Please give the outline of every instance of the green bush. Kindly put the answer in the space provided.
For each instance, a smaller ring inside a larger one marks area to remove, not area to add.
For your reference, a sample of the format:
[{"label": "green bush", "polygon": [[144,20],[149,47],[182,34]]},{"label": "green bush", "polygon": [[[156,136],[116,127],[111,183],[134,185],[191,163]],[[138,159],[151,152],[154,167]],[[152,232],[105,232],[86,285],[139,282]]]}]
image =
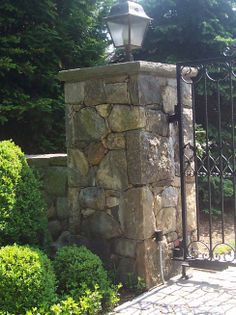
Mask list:
[{"label": "green bush", "polygon": [[58,281],[58,292],[61,294],[70,294],[73,296],[82,296],[85,288],[93,291],[97,285],[102,295],[103,299],[103,303],[106,307],[110,307],[114,305],[118,300],[118,292],[119,286],[112,286],[107,274],[106,270],[105,270],[99,257],[83,246],[79,247],[74,245],[61,248],[57,253],[54,262],[54,268]]},{"label": "green bush", "polygon": [[68,246],[62,248],[58,251],[54,261],[54,267],[56,275],[58,279],[58,287],[59,293],[68,293],[79,288],[84,284],[86,284],[88,288],[93,289],[95,285],[99,285],[100,289],[105,290],[109,287],[110,283],[106,272],[99,257],[83,246],[79,247],[74,245]]},{"label": "green bush", "polygon": [[45,254],[38,250],[25,246],[13,245],[0,248],[0,308],[2,312],[7,312],[15,314],[24,314],[29,309],[40,306],[42,304],[46,305],[48,303],[50,306],[55,300],[56,294],[55,296],[56,285],[55,276],[50,261]]},{"label": "green bush", "polygon": [[101,310],[101,302],[102,296],[100,292],[98,287],[94,287],[96,288],[92,291],[89,289],[84,288],[83,296],[82,296],[77,299],[71,297],[63,298],[60,302],[56,303],[50,307],[48,306],[38,308],[34,308],[31,310],[26,312],[26,315],[72,315],[70,314],[77,315],[94,315],[98,314]]},{"label": "green bush", "polygon": [[44,240],[47,223],[44,201],[43,200],[40,191],[40,183],[29,166],[20,148],[11,141],[2,141],[0,144],[0,245],[4,245],[16,243],[21,244],[42,244]]}]

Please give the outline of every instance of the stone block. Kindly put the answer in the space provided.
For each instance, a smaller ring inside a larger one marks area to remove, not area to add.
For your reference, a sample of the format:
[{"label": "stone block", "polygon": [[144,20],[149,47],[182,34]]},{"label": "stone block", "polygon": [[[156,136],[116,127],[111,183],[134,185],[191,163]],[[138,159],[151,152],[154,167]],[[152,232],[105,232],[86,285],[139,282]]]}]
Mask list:
[{"label": "stone block", "polygon": [[154,133],[157,135],[163,136],[166,137],[169,135],[169,128],[168,117],[163,112],[155,110],[147,110],[146,113],[147,124],[145,129],[150,132]]},{"label": "stone block", "polygon": [[106,267],[110,269],[110,270],[115,267],[111,259],[111,241],[107,239],[105,239],[99,236],[100,237],[94,237],[92,236],[90,240],[90,246],[89,248],[93,253],[98,255],[101,259]]},{"label": "stone block", "polygon": [[85,82],[85,96],[84,101],[85,105],[91,106],[95,105],[104,104],[106,103],[106,101],[105,82],[102,80],[91,80]]},{"label": "stone block", "polygon": [[125,286],[130,287],[131,284],[135,283],[137,278],[136,271],[136,264],[134,259],[125,257],[121,257],[123,258],[120,258],[116,271],[117,271],[117,274],[118,280],[122,282]]},{"label": "stone block", "polygon": [[94,167],[90,168],[87,174],[83,174],[79,169],[71,168],[68,167],[68,183],[69,187],[80,187],[95,186],[96,182],[96,170]]},{"label": "stone block", "polygon": [[67,197],[58,197],[56,201],[56,207],[57,213],[57,217],[61,220],[65,219],[69,217],[68,204],[68,202]]},{"label": "stone block", "polygon": [[114,196],[110,196],[106,198],[106,207],[111,208],[115,207],[119,205],[119,198],[118,198]]},{"label": "stone block", "polygon": [[153,211],[154,202],[152,194],[148,187],[140,187],[138,188],[133,188],[123,192],[120,202],[120,208],[119,213],[122,230],[124,231],[124,235],[128,238],[139,240],[141,240],[152,237],[155,229],[155,217]]},{"label": "stone block", "polygon": [[67,165],[67,154],[52,154],[52,156],[50,158],[49,162],[51,166],[62,166],[66,167]]},{"label": "stone block", "polygon": [[97,187],[86,187],[88,188],[81,189],[79,198],[81,207],[86,208],[88,208],[100,210],[104,210],[105,206],[105,194],[104,189]]},{"label": "stone block", "polygon": [[188,107],[192,107],[192,88],[191,81],[188,82],[190,83],[186,83],[183,81],[181,81],[181,86],[182,98],[182,102],[184,106]]},{"label": "stone block", "polygon": [[65,102],[68,104],[83,104],[84,100],[84,82],[73,82],[71,83],[65,83]]},{"label": "stone block", "polygon": [[156,222],[157,228],[163,231],[163,234],[165,234],[176,231],[176,214],[177,216],[176,208],[163,208],[157,212],[156,215]]},{"label": "stone block", "polygon": [[160,104],[161,99],[160,94],[160,85],[159,78],[156,76],[145,74],[138,74],[140,75],[131,76],[130,81],[129,88],[130,94],[131,104],[136,105],[145,105]]},{"label": "stone block", "polygon": [[74,133],[75,141],[73,142],[79,141],[83,141],[88,142],[93,141],[100,140],[106,136],[108,132],[108,128],[107,127],[104,119],[97,113],[96,109],[92,108],[84,108],[77,112],[76,111],[76,115],[74,119],[74,129],[75,129]]},{"label": "stone block", "polygon": [[66,144],[67,148],[75,146],[74,145],[76,140],[75,138],[74,121],[74,115],[73,106],[71,105],[66,104],[65,111],[65,116],[66,134]]},{"label": "stone block", "polygon": [[187,223],[189,231],[193,231],[196,230],[197,225],[196,218],[196,190],[195,183],[187,183],[186,186],[186,196],[187,214]]},{"label": "stone block", "polygon": [[83,152],[78,149],[69,149],[68,152],[68,167],[76,170],[80,172],[82,176],[86,176],[88,173],[89,169],[89,165],[87,160]]},{"label": "stone block", "polygon": [[80,192],[78,188],[75,188],[69,187],[68,192],[68,196],[69,224],[70,231],[74,234],[76,234],[80,233],[80,227],[81,215],[79,201],[79,192]]},{"label": "stone block", "polygon": [[136,246],[137,242],[134,240],[122,238],[120,239],[116,239],[114,242],[114,252],[119,255],[122,256],[126,257],[135,258],[136,254]]},{"label": "stone block", "polygon": [[101,237],[105,239],[111,239],[117,237],[118,237],[122,234],[119,222],[118,222],[110,215],[102,211],[96,211],[96,212],[85,219],[83,223],[83,229],[89,230],[90,235],[94,237]]},{"label": "stone block", "polygon": [[112,133],[110,134],[109,134],[106,140],[106,144],[107,148],[111,150],[118,149],[125,149],[126,144],[125,137],[123,133]]},{"label": "stone block", "polygon": [[159,251],[157,242],[156,242],[152,239],[147,239],[149,240],[144,240],[144,241],[137,244],[136,253],[137,271],[137,275],[143,279],[144,279],[147,288],[149,289],[155,286],[159,283],[160,283],[160,271],[159,258],[158,260],[159,255]]},{"label": "stone block", "polygon": [[55,167],[57,166],[48,168],[46,174],[45,172],[44,183],[45,191],[50,194],[54,196],[65,196],[67,191],[68,173],[66,167]]},{"label": "stone block", "polygon": [[109,104],[100,104],[102,105],[98,105],[97,104],[96,109],[100,116],[102,116],[104,118],[108,117],[109,114],[111,109],[111,105]]},{"label": "stone block", "polygon": [[96,178],[98,185],[104,188],[116,190],[125,189],[128,187],[127,168],[126,155],[124,150],[117,150],[113,151],[110,151],[105,157],[100,164],[98,169]]},{"label": "stone block", "polygon": [[173,114],[175,111],[175,105],[177,105],[177,84],[175,79],[168,79],[167,82],[168,83],[164,86],[162,86],[161,91],[163,108],[164,112],[168,114]]},{"label": "stone block", "polygon": [[174,151],[169,140],[163,137],[153,135],[153,134],[142,131],[130,131],[126,133],[127,149],[127,159],[129,182],[134,185],[138,184],[142,184],[155,183],[164,180],[173,179],[175,170],[174,165]]},{"label": "stone block", "polygon": [[145,110],[141,107],[133,107],[127,106],[117,105],[115,106],[114,106],[108,119],[110,129],[114,132],[121,132],[129,130],[144,128],[146,124]]},{"label": "stone block", "polygon": [[35,168],[39,168],[39,169],[48,167],[49,165],[49,158],[45,155],[37,155],[31,156],[33,155],[28,155],[27,157],[26,155],[27,162],[29,165],[30,166]]},{"label": "stone block", "polygon": [[171,187],[165,187],[161,195],[162,203],[162,207],[176,207],[178,203],[178,189],[175,188],[175,187],[169,186]]},{"label": "stone block", "polygon": [[106,84],[105,89],[106,94],[107,98],[107,103],[112,104],[130,104],[129,96],[128,91],[127,83],[125,82],[120,83]]},{"label": "stone block", "polygon": [[95,143],[91,143],[88,148],[87,151],[88,162],[92,165],[98,165],[107,153],[107,149],[105,148],[101,142],[97,142]]},{"label": "stone block", "polygon": [[184,136],[184,140],[185,144],[190,143],[192,146],[193,144],[193,113],[191,108],[184,108],[183,111],[183,118]]}]

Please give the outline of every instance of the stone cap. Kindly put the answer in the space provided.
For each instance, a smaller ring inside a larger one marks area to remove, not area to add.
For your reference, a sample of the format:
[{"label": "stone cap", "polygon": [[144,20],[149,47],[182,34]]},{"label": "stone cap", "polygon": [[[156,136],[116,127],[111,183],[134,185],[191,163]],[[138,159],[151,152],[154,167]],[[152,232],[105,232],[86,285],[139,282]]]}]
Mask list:
[{"label": "stone cap", "polygon": [[135,61],[133,62],[127,62],[123,63],[111,64],[103,66],[90,67],[86,68],[80,68],[65,70],[59,72],[58,77],[61,81],[68,82],[75,82],[84,81],[92,79],[99,79],[117,76],[129,75],[142,74],[153,74],[161,77],[174,78],[176,77],[176,66],[171,64],[167,64],[154,62],[140,61]]},{"label": "stone cap", "polygon": [[29,155],[25,155],[27,161],[30,165],[34,165],[36,167],[45,166],[43,167],[50,166],[66,166],[67,164],[67,154],[62,153],[58,153],[56,154],[43,154]]}]

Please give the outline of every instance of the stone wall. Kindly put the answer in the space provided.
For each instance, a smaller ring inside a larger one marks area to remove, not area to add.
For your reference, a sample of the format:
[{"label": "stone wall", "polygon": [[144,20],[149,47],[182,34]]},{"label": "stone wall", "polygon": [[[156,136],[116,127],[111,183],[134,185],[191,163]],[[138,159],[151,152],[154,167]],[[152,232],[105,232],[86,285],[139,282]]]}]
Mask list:
[{"label": "stone wall", "polygon": [[[168,115],[173,114],[176,103],[176,66],[144,62],[133,62],[102,67],[62,71],[59,76],[65,83],[66,120],[68,157],[68,186],[69,230],[74,235],[81,235],[88,238],[93,249],[113,266],[122,281],[126,282],[130,275],[143,277],[148,288],[160,282],[159,247],[153,238],[154,230],[161,229],[164,234],[164,256],[165,276],[169,277],[177,272],[177,267],[171,260],[173,246],[181,236],[181,216],[178,148],[178,131],[176,125],[168,123]],[[186,105],[186,117],[185,122],[191,124],[190,114],[191,92],[185,85],[184,101]],[[189,204],[194,196],[193,183],[189,180]],[[195,210],[192,206],[192,218],[195,214]]]},{"label": "stone wall", "polygon": [[68,222],[69,216],[67,198],[67,190],[68,192],[67,183],[68,182],[67,175],[67,154],[46,154],[44,155],[33,155],[27,156],[27,160],[30,166],[37,170],[39,174],[43,184],[42,190],[44,195],[47,206],[47,212],[49,223],[49,230],[52,244],[56,243],[60,243],[63,236],[68,229]]}]

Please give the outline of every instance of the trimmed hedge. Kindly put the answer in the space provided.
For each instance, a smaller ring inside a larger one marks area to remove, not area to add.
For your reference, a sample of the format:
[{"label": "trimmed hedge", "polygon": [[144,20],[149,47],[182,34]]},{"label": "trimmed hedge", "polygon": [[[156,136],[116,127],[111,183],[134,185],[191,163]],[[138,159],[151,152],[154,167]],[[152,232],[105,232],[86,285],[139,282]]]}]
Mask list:
[{"label": "trimmed hedge", "polygon": [[67,246],[62,248],[58,251],[54,261],[54,268],[58,281],[58,293],[63,294],[70,295],[76,298],[82,296],[86,289],[101,293],[101,300],[103,308],[111,309],[119,300],[119,296],[118,292],[120,285],[116,286],[112,285],[107,273],[103,266],[101,259],[97,255],[92,253],[90,250],[83,246],[71,245],[73,246]]},{"label": "trimmed hedge", "polygon": [[84,246],[79,247],[75,245],[70,246],[66,246],[62,248],[57,252],[54,262],[54,268],[58,281],[58,289],[59,293],[68,293],[73,290],[81,287],[85,284],[90,289],[94,289],[95,285],[98,285],[101,290],[105,290],[109,287],[110,283],[107,273],[102,264],[102,262],[99,257]]},{"label": "trimmed hedge", "polygon": [[56,298],[56,281],[50,260],[39,250],[31,248],[27,246],[12,245],[0,248],[0,308],[3,313],[7,312],[15,314],[25,314],[25,312],[33,307],[37,307],[48,304],[51,305]]},{"label": "trimmed hedge", "polygon": [[40,183],[29,166],[20,148],[11,141],[2,141],[0,144],[0,246],[16,243],[21,244],[34,244],[41,245],[44,243],[47,226],[46,209],[40,190]]}]

